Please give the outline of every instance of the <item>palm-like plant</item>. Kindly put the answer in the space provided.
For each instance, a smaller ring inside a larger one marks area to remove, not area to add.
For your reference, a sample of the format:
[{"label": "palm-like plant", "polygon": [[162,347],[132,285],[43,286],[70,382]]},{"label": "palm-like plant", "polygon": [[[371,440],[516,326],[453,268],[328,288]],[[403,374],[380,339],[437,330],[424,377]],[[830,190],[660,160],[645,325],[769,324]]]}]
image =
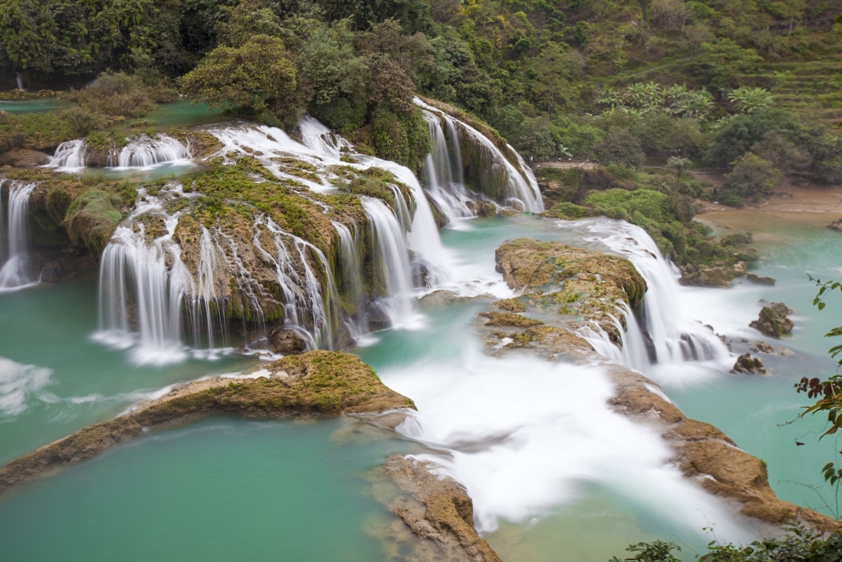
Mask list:
[{"label": "palm-like plant", "polygon": [[752,113],[756,110],[770,106],[773,100],[770,92],[763,88],[757,87],[753,88],[745,87],[741,87],[727,92],[727,99],[734,104],[737,110],[743,113]]}]

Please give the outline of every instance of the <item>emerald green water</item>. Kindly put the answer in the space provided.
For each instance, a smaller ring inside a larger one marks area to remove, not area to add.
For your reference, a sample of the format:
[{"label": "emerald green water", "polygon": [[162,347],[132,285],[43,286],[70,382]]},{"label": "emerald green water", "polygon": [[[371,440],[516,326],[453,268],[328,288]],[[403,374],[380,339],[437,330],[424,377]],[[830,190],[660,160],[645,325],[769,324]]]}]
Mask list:
[{"label": "emerald green water", "polygon": [[91,341],[90,336],[98,327],[97,298],[97,279],[90,278],[67,281],[53,286],[41,285],[23,292],[0,294],[0,357],[20,365],[30,365],[46,371],[46,376],[37,377],[0,361],[0,463],[5,463],[34,449],[92,423],[112,418],[149,393],[169,385],[216,373],[236,372],[253,363],[252,359],[236,356],[224,357],[216,361],[191,361],[164,368],[137,367],[129,363],[125,351],[113,350]]},{"label": "emerald green water", "polygon": [[10,101],[0,101],[0,111],[5,111],[11,113],[37,113],[55,111],[61,110],[67,106],[66,102],[55,99],[40,99],[36,100]]},{"label": "emerald green water", "polygon": [[155,126],[163,128],[177,126],[188,126],[212,123],[224,120],[224,112],[221,110],[210,110],[206,104],[198,104],[192,105],[187,101],[179,101],[171,103],[162,104],[145,118],[152,122]]},{"label": "emerald green water", "polygon": [[[710,320],[719,332],[731,336],[735,351],[746,352],[748,345],[740,340],[744,337],[753,342],[762,338],[775,346],[791,348],[797,355],[793,357],[761,355],[771,373],[769,377],[748,377],[716,373],[698,385],[666,385],[667,393],[688,416],[709,422],[721,429],[742,448],[768,462],[770,483],[780,498],[830,514],[822,498],[832,504],[833,495],[824,483],[818,470],[827,462],[838,460],[834,453],[842,448],[839,438],[829,437],[817,441],[826,424],[818,416],[789,424],[809,401],[805,395],[796,393],[792,386],[803,376],[824,378],[836,372],[836,363],[825,353],[834,343],[823,336],[832,327],[842,323],[842,294],[831,295],[827,300],[827,307],[821,312],[811,305],[817,289],[806,274],[823,279],[842,278],[842,262],[839,251],[842,240],[838,233],[825,228],[779,222],[768,227],[775,236],[760,236],[756,245],[763,257],[754,273],[775,278],[778,282],[772,287],[743,283],[728,292],[719,291],[716,302],[719,308]],[[760,298],[770,302],[784,302],[795,311],[793,334],[780,340],[766,339],[747,327],[749,321],[755,318],[761,305]],[[730,320],[723,318],[717,325],[716,318],[730,316]]]},{"label": "emerald green water", "polygon": [[[409,451],[409,440],[348,440],[341,421],[298,424],[216,418],[171,430],[155,432],[97,458],[0,495],[0,560],[74,560],[153,559],[216,560],[278,558],[292,560],[381,560],[385,554],[369,530],[390,523],[388,512],[371,498],[363,474],[391,453]],[[822,314],[809,305],[816,290],[804,274],[842,277],[838,256],[839,234],[823,229],[780,225],[778,238],[756,244],[765,258],[755,272],[779,279],[775,287],[741,284],[731,290],[689,289],[682,293],[703,319],[731,338],[737,352],[760,337],[746,326],[760,308],[759,299],[785,302],[797,310],[795,334],[781,343],[797,352],[795,357],[764,357],[772,377],[740,377],[704,369],[652,374],[686,415],[718,426],[744,449],[768,462],[771,484],[783,499],[817,507],[817,494],[795,483],[821,485],[818,469],[840,445],[817,441],[818,420],[777,427],[796,416],[806,399],[791,389],[799,377],[833,373],[835,364],[824,353],[831,343],[820,336],[838,322],[841,305],[833,300]],[[124,351],[109,349],[89,340],[97,325],[96,279],[90,277],[0,296],[0,356],[14,364],[0,362],[0,464],[87,425],[111,418],[150,393],[168,385],[211,374],[236,372],[254,364],[254,359],[229,354],[215,361],[195,360],[163,368],[131,366]],[[697,524],[670,515],[669,491],[618,478],[596,483],[586,471],[551,505],[522,516],[501,516],[486,538],[506,561],[604,561],[633,542],[658,538],[682,543],[688,561],[710,539]],[[355,352],[375,367],[386,384],[418,400],[422,417],[472,376],[489,371],[485,384],[474,386],[479,401],[498,386],[515,404],[557,391],[550,379],[532,379],[533,363],[501,373],[473,356],[480,343],[471,325],[482,302],[422,310],[424,319],[418,329],[379,332],[374,343]],[[471,220],[469,230],[444,229],[441,236],[453,259],[453,275],[472,284],[476,293],[501,290],[500,276],[494,272],[494,250],[503,240],[524,236],[575,242],[582,234],[558,230],[552,223],[524,217]],[[549,386],[523,398],[534,380]],[[622,469],[630,457],[606,461]],[[479,505],[494,504],[495,498],[479,498]],[[511,414],[500,408],[491,418]],[[566,451],[546,451],[564,457]]]},{"label": "emerald green water", "polygon": [[384,559],[379,543],[366,530],[387,515],[371,497],[364,475],[390,453],[402,451],[401,443],[377,439],[347,441],[336,435],[343,427],[339,420],[310,423],[278,422],[252,422],[218,417],[171,431],[157,432],[56,475],[23,485],[0,497],[0,559],[9,562],[43,560],[85,561],[138,560],[255,561],[270,560],[371,562]]}]

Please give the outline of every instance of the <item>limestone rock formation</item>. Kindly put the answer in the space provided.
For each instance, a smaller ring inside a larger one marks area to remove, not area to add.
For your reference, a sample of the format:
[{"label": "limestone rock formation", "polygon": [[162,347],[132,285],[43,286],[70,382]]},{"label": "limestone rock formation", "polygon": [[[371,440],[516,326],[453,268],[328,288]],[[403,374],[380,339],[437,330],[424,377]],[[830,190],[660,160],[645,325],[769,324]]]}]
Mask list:
[{"label": "limestone rock formation", "polygon": [[89,426],[9,463],[0,470],[0,492],[10,487],[50,469],[79,462],[92,457],[121,442],[137,437],[149,429],[174,422],[190,420],[216,413],[235,413],[247,418],[284,419],[300,416],[307,417],[332,416],[384,411],[415,407],[411,400],[389,389],[382,384],[372,368],[353,355],[337,352],[316,351],[305,354],[287,357],[275,362],[253,368],[238,378],[217,377],[193,382],[177,387],[161,398],[142,404],[129,413],[109,421]]},{"label": "limestone rock formation", "polygon": [[752,358],[748,352],[738,357],[732,369],[731,373],[750,374],[766,374],[766,369],[760,357]]},{"label": "limestone rock formation", "polygon": [[782,303],[772,303],[761,309],[758,319],[751,322],[749,326],[756,329],[765,335],[770,337],[779,338],[783,335],[790,333],[795,324],[787,317],[795,312]]},{"label": "limestone rock formation", "polygon": [[747,281],[757,284],[772,286],[775,285],[776,281],[774,278],[761,276],[752,273],[748,273],[746,276]]},{"label": "limestone rock formation", "polygon": [[[519,300],[520,304],[536,307],[536,311],[574,317],[583,322],[594,322],[608,333],[616,333],[617,327],[609,315],[616,313],[617,305],[624,303],[633,308],[639,305],[646,291],[646,283],[629,261],[623,258],[590,251],[555,242],[546,242],[527,239],[518,239],[503,244],[496,252],[497,270],[502,273],[508,285],[513,289],[526,292]],[[517,303],[503,304],[517,308]]]},{"label": "limestone rock formation", "polygon": [[400,559],[417,561],[426,560],[444,560],[456,562],[500,562],[500,558],[475,531],[473,521],[473,504],[464,487],[453,479],[438,473],[438,466],[432,463],[399,456],[391,456],[383,469],[402,492],[388,503],[389,509],[401,518],[414,535],[431,542],[416,542],[410,549],[415,550]]}]

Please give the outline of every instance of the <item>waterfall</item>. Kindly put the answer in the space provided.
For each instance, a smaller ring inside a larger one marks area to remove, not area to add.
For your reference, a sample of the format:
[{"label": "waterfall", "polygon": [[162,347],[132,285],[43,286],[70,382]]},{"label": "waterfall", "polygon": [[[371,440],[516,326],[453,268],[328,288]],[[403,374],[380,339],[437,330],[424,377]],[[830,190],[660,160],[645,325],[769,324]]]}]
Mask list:
[{"label": "waterfall", "polygon": [[413,310],[412,273],[405,245],[403,232],[395,216],[386,204],[378,199],[362,197],[362,203],[368,218],[375,249],[374,254],[379,261],[378,265],[383,274],[383,279],[388,297],[383,303],[383,311],[388,317],[392,325],[405,321]]},{"label": "waterfall", "polygon": [[[37,284],[39,280],[35,278],[28,254],[28,247],[29,197],[38,184],[15,181],[9,181],[8,196],[8,215],[2,204],[2,196],[0,196],[0,212],[6,237],[5,244],[0,243],[1,251],[0,258],[4,258],[3,264],[0,270],[0,292],[5,292],[17,290]],[[8,180],[0,179],[0,191]]]},{"label": "waterfall", "polygon": [[78,170],[84,168],[86,164],[86,146],[84,140],[73,140],[64,142],[57,147],[54,157],[45,167],[56,168],[69,171]]},{"label": "waterfall", "polygon": [[[100,330],[94,337],[99,341],[123,349],[137,345],[131,355],[137,364],[164,364],[182,361],[187,355],[181,343],[181,306],[183,297],[188,294],[187,279],[189,275],[180,260],[180,249],[171,239],[178,221],[178,216],[169,216],[165,218],[166,234],[148,243],[144,222],[130,220],[118,226],[102,254],[99,284],[100,312]],[[157,198],[151,197],[136,213],[133,218],[159,209]],[[171,276],[167,264],[168,258],[181,267],[174,267],[175,274]],[[136,324],[140,333],[132,333],[132,327]]]},{"label": "waterfall", "polygon": [[[266,260],[274,265],[276,276],[284,298],[284,324],[286,328],[295,330],[307,338],[311,349],[332,349],[334,341],[333,320],[335,316],[334,308],[338,299],[332,271],[322,251],[312,244],[283,230],[269,216],[261,215],[256,219],[253,243]],[[322,294],[322,287],[306,256],[308,251],[314,253],[324,269],[327,282],[327,305]],[[264,229],[269,233],[274,246],[274,252],[270,252],[261,244],[261,233]],[[284,242],[285,239],[291,242],[294,252],[290,252]],[[303,276],[298,272],[303,269]]]},{"label": "waterfall", "polygon": [[183,144],[177,140],[165,135],[160,135],[155,138],[150,138],[144,135],[131,141],[121,149],[117,156],[116,161],[110,154],[108,158],[108,166],[122,169],[129,168],[146,168],[165,163],[173,163],[181,161],[189,161],[192,157],[189,143]]},{"label": "waterfall", "polygon": [[472,202],[479,197],[464,186],[463,168],[457,130],[449,117],[444,118],[447,128],[447,136],[442,125],[442,120],[439,116],[425,111],[424,116],[429,128],[432,147],[431,152],[426,158],[423,170],[427,185],[427,193],[446,216],[449,222],[461,218],[474,217],[475,213],[471,206]]},{"label": "waterfall", "polygon": [[640,315],[643,326],[639,327],[633,314],[626,308],[621,311],[626,316],[627,330],[622,330],[624,347],[623,362],[635,368],[641,369],[647,364],[677,364],[686,361],[720,360],[725,362],[729,356],[728,348],[709,327],[682,317],[679,296],[678,272],[672,264],[662,257],[654,241],[642,228],[621,221],[599,221],[589,225],[588,230],[599,237],[589,239],[600,241],[618,254],[629,259],[646,282],[648,289],[645,295]]},{"label": "waterfall", "polygon": [[[159,164],[188,163],[193,158],[189,144],[183,144],[174,138],[164,135],[158,135],[155,139],[144,135],[130,141],[118,151],[110,151],[106,158],[106,166],[117,169],[148,168]],[[59,145],[52,159],[45,167],[71,171],[76,171],[87,167],[88,148],[84,140],[78,139],[65,142]]]},{"label": "waterfall", "polygon": [[[519,203],[525,211],[538,213],[544,210],[543,201],[537,182],[532,173],[514,149],[507,144],[507,150],[517,158],[518,166],[514,165],[491,140],[471,126],[431,106],[416,98],[415,103],[425,110],[425,118],[428,123],[436,119],[443,119],[451,132],[452,138],[461,140],[461,135],[466,135],[471,144],[479,147],[490,159],[490,168],[482,172],[503,177],[503,190],[506,202]],[[452,164],[436,163],[436,155],[441,149],[437,131],[432,131],[435,150],[432,167],[427,169],[435,172],[438,165],[439,172],[452,168]],[[460,152],[459,158],[460,162],[463,156]],[[437,181],[445,179],[437,176]]]},{"label": "waterfall", "polygon": [[352,296],[355,313],[349,320],[347,327],[352,338],[356,340],[363,334],[368,331],[365,312],[365,296],[362,281],[363,277],[356,228],[353,234],[343,223],[331,221],[340,238],[340,246],[339,250],[341,278],[347,294]]},{"label": "waterfall", "polygon": [[27,91],[24,89],[24,85],[21,73],[17,72],[15,72],[17,87],[18,91]]}]

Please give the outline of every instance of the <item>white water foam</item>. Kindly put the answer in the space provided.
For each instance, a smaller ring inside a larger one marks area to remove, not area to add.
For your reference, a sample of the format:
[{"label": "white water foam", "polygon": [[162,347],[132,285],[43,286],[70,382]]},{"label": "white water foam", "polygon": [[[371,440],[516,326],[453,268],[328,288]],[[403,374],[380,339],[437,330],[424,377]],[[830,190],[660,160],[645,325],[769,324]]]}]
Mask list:
[{"label": "white water foam", "polygon": [[34,365],[21,364],[6,358],[0,357],[0,422],[6,417],[14,417],[24,412],[28,408],[27,401],[32,397],[37,397],[51,381],[52,370],[47,368]]},{"label": "white water foam", "polygon": [[531,357],[491,358],[471,349],[458,361],[441,364],[433,359],[407,367],[381,369],[378,374],[391,388],[413,398],[420,412],[398,427],[398,431],[438,452],[416,456],[436,463],[465,486],[473,500],[476,526],[483,534],[496,530],[500,520],[523,522],[531,517],[546,515],[561,505],[574,501],[588,482],[606,487],[647,513],[690,533],[702,533],[701,529],[715,522],[720,540],[744,541],[753,537],[729,511],[726,506],[683,477],[679,469],[668,464],[674,453],[657,432],[612,411],[606,403],[615,391],[602,366],[555,364]]}]

